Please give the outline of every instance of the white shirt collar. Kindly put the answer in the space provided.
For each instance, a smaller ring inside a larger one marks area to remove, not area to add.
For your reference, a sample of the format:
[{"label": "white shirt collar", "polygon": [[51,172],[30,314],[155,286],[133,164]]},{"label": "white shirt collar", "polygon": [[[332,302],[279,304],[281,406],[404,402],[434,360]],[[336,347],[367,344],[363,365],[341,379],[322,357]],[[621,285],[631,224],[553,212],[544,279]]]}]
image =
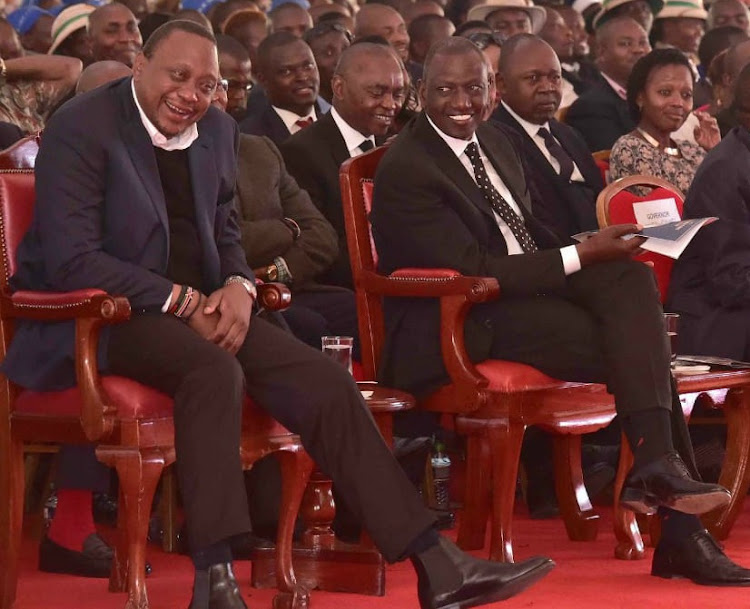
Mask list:
[{"label": "white shirt collar", "polygon": [[311,118],[314,122],[317,118],[314,105],[309,113],[303,116],[301,116],[289,110],[283,109],[273,105],[271,106],[284,123],[290,133],[294,134],[301,128],[295,124],[300,120],[305,120]]},{"label": "white shirt collar", "polygon": [[479,143],[475,132],[470,140],[459,139],[446,134],[439,129],[426,112],[425,114],[429,123],[437,133],[446,143],[457,157],[460,157],[464,154],[467,147],[471,142],[476,143],[479,147]]},{"label": "white shirt collar", "polygon": [[536,137],[540,128],[544,128],[550,131],[548,122],[541,125],[529,122],[521,117],[515,112],[503,101],[501,101],[502,105],[519,124],[530,137]]},{"label": "white shirt collar", "polygon": [[346,146],[349,152],[350,158],[361,153],[360,146],[365,139],[369,140],[374,144],[374,140],[373,136],[365,136],[348,124],[338,112],[334,106],[330,111],[332,117],[344,140]]},{"label": "white shirt collar", "polygon": [[153,145],[166,151],[183,150],[189,147],[199,136],[197,124],[193,123],[189,127],[179,134],[170,138],[161,133],[145,114],[138,100],[133,80],[131,78],[131,90],[134,101],[139,113],[142,123],[148,134]]},{"label": "white shirt collar", "polygon": [[627,99],[627,93],[626,89],[615,81],[602,71],[599,72],[605,80],[619,96],[623,99]]}]

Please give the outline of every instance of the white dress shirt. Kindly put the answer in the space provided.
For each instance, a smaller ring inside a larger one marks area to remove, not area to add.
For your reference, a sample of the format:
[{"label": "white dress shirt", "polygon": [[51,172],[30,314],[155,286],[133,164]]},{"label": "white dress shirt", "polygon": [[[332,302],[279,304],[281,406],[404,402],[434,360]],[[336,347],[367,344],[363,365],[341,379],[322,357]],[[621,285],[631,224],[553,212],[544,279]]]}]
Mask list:
[{"label": "white dress shirt", "polygon": [[626,100],[627,98],[627,93],[626,89],[602,71],[599,71],[601,75],[621,99]]},{"label": "white dress shirt", "polygon": [[[517,203],[481,147],[475,133],[469,141],[455,138],[441,131],[434,123],[428,115],[428,121],[436,132],[446,143],[476,183],[476,177],[470,160],[466,154],[466,148],[471,142],[476,143],[480,152],[480,159],[485,168],[492,185],[506,201],[515,213],[523,220],[523,216]],[[507,224],[493,209],[493,214],[497,224],[505,240],[508,254],[512,255],[524,253],[520,244]],[[569,275],[582,269],[575,245],[561,247],[560,252],[565,274]]]},{"label": "white dress shirt", "polygon": [[[532,123],[522,118],[509,107],[505,102],[501,102],[504,107],[519,124],[530,137],[553,168],[558,175],[560,172],[560,165],[558,160],[551,154],[546,145],[544,138],[538,133],[540,128],[545,128],[552,136],[559,145],[561,143],[552,134],[549,123],[545,123],[542,125]],[[585,181],[578,167],[574,161],[574,168],[570,179],[571,181],[584,183]]]},{"label": "white dress shirt", "polygon": [[335,108],[331,108],[330,113],[345,142],[350,158],[363,153],[360,147],[364,140],[368,140],[375,146],[374,136],[365,136],[348,124],[338,112]]},{"label": "white dress shirt", "polygon": [[317,117],[314,104],[309,114],[301,116],[291,111],[277,107],[272,105],[273,110],[274,110],[284,123],[287,128],[292,135],[303,129],[297,124],[297,121],[302,120],[312,119],[313,122],[317,120]]},{"label": "white dress shirt", "polygon": [[198,129],[196,123],[191,124],[186,130],[175,136],[168,138],[157,129],[146,115],[143,110],[138,100],[133,82],[131,79],[131,92],[142,122],[154,146],[169,151],[187,149],[198,137]]}]

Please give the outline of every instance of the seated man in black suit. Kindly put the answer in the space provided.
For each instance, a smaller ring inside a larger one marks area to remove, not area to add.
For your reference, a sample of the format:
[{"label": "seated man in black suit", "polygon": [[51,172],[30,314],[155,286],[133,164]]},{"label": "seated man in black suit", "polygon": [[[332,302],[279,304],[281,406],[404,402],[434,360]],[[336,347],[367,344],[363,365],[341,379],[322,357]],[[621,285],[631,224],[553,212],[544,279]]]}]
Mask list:
[{"label": "seated man in black suit", "polygon": [[[300,435],[307,450],[361,518],[378,548],[389,561],[411,558],[418,573],[418,596],[422,609],[481,605],[516,594],[547,574],[554,563],[539,557],[517,564],[498,564],[471,558],[434,530],[434,519],[398,466],[380,434],[348,370],[251,313],[255,296],[254,277],[241,247],[234,203],[238,130],[232,118],[210,106],[220,79],[214,37],[208,30],[192,22],[175,19],[154,32],[135,61],[132,79],[121,79],[67,103],[48,124],[36,165],[36,204],[30,228],[18,250],[18,272],[11,278],[14,289],[64,291],[92,287],[129,298],[133,317],[101,334],[101,370],[140,381],[173,397],[178,473],[195,571],[191,609],[247,609],[232,571],[229,539],[250,529],[239,451],[242,402],[246,392],[289,429]],[[50,324],[31,322],[18,325],[2,370],[11,380],[31,389],[57,389],[74,384],[73,356],[75,327],[72,322]]]},{"label": "seated man in black suit", "polygon": [[[581,244],[564,246],[532,216],[527,185],[519,157],[503,132],[483,119],[489,99],[489,74],[482,54],[469,40],[454,37],[436,45],[428,56],[420,92],[424,112],[401,132],[385,155],[376,174],[371,221],[382,273],[408,267],[454,268],[465,275],[497,277],[503,293],[498,301],[475,306],[467,318],[465,335],[468,352],[474,360],[503,359],[529,364],[554,377],[573,381],[606,382],[615,398],[618,414],[635,459],[620,496],[623,506],[638,511],[657,511],[662,517],[662,536],[654,555],[652,574],[663,577],[686,577],[712,585],[750,585],[750,571],[733,564],[695,516],[729,501],[729,493],[722,487],[697,481],[687,429],[673,379],[663,317],[651,269],[630,259],[643,240],[619,238],[638,229],[634,224],[606,228]],[[423,395],[439,387],[447,377],[441,354],[439,303],[427,299],[388,299],[381,380]],[[420,358],[414,358],[415,345],[419,345]]]},{"label": "seated man in black suit", "polygon": [[280,148],[289,171],[309,194],[313,202],[333,226],[339,237],[339,254],[337,260],[319,279],[324,283],[352,288],[352,282],[339,182],[339,167],[346,159],[362,153],[381,143],[403,102],[405,93],[404,77],[398,60],[389,47],[368,43],[358,43],[345,50],[337,67],[332,84],[334,96],[332,110],[319,121],[286,141]]},{"label": "seated man in black suit", "polygon": [[560,64],[554,51],[546,42],[532,35],[520,34],[505,43],[501,57],[498,87],[502,101],[491,117],[519,132],[524,157],[527,162],[527,176],[537,189],[538,197],[533,200],[533,215],[563,241],[579,232],[597,229],[596,198],[604,185],[599,171],[584,141],[572,128],[553,119],[561,101],[561,81]]},{"label": "seated man in black suit", "polygon": [[570,108],[565,119],[567,123],[581,134],[592,152],[611,148],[617,139],[635,128],[635,124],[629,112],[626,97],[626,84],[631,71],[637,60],[651,50],[646,31],[631,18],[622,16],[609,20],[596,30],[596,64],[601,74],[601,81],[577,99]]},{"label": "seated man in black suit", "polygon": [[266,136],[278,146],[294,134],[308,126],[320,118],[321,108],[316,104],[319,88],[319,75],[312,51],[303,40],[288,32],[278,32],[268,36],[258,47],[258,57],[257,76],[265,92],[266,98],[263,102],[250,108],[246,117],[240,124],[241,132],[253,135]]}]

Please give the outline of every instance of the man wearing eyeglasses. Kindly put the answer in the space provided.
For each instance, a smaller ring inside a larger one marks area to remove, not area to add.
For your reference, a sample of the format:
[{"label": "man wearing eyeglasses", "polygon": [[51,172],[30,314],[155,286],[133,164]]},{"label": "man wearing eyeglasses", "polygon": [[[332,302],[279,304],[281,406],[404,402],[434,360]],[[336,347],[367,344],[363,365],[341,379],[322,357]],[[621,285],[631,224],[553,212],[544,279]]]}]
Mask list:
[{"label": "man wearing eyeglasses", "polygon": [[245,116],[247,110],[248,96],[253,87],[252,76],[252,66],[248,52],[240,42],[228,35],[216,35],[221,77],[220,85],[227,93],[227,103],[226,112],[236,120],[241,121]]}]

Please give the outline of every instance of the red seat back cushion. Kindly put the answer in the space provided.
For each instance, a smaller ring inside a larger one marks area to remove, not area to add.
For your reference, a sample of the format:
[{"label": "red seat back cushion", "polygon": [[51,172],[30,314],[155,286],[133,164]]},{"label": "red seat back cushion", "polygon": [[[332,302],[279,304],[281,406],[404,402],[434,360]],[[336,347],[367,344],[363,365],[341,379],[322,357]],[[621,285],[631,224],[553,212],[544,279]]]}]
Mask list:
[{"label": "red seat back cushion", "polygon": [[[610,224],[636,223],[633,205],[637,202],[671,198],[675,200],[680,217],[682,217],[684,201],[672,191],[664,188],[655,188],[648,195],[639,197],[632,193],[625,191],[619,193],[610,201],[609,210]],[[672,270],[674,262],[671,258],[651,252],[647,252],[637,258],[644,262],[652,262],[662,302],[666,299]]]},{"label": "red seat back cushion", "polygon": [[34,173],[10,173],[0,174],[0,213],[2,217],[2,225],[3,251],[5,271],[11,276],[16,272],[16,254],[17,248],[31,223],[35,198]]},{"label": "red seat back cushion", "polygon": [[610,166],[609,161],[602,160],[598,159],[594,159],[596,164],[600,171],[604,185],[608,183],[608,174]]}]

